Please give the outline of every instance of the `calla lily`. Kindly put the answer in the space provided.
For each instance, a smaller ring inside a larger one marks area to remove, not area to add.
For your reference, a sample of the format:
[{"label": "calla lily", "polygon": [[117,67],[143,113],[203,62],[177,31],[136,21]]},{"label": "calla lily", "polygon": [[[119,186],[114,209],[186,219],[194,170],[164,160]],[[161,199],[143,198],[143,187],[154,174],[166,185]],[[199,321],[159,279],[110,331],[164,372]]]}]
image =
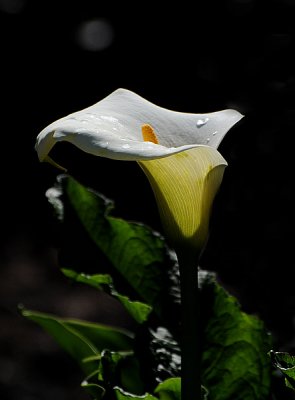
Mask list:
[{"label": "calla lily", "polygon": [[205,114],[197,114],[177,112],[162,108],[125,89],[119,89],[94,105],[69,115],[54,122],[45,128],[37,137],[36,148],[40,161],[53,162],[48,154],[58,141],[67,141],[88,153],[117,160],[138,161],[151,183],[157,199],[164,227],[171,242],[175,245],[184,239],[193,245],[202,246],[206,238],[211,204],[222,179],[223,172],[226,162],[216,149],[229,129],[243,117],[240,113],[231,109]]},{"label": "calla lily", "polygon": [[[181,152],[197,145],[206,145],[217,148],[227,131],[242,117],[240,113],[234,110],[227,110],[205,114],[194,114],[171,111],[155,105],[132,92],[124,89],[119,89],[114,92],[96,104],[83,110],[69,115],[56,121],[48,126],[38,135],[36,147],[40,161],[44,161],[46,157],[57,141],[69,141],[84,151],[95,155],[120,160],[145,160],[165,157],[175,153]],[[157,136],[157,144],[152,140],[144,140],[142,136],[142,125],[150,124]]]},{"label": "calla lily", "polygon": [[221,183],[226,162],[216,149],[228,130],[243,117],[236,110],[227,110],[206,114],[195,114],[176,112],[159,107],[127,90],[119,89],[93,106],[72,114],[55,122],[44,129],[38,136],[36,147],[40,161],[54,161],[49,158],[49,152],[58,141],[68,141],[87,153],[112,159],[137,161],[147,176],[154,191],[167,237],[176,250],[180,269],[181,295],[183,308],[182,319],[182,398],[188,400],[201,399],[200,363],[199,307],[196,263],[207,238],[210,212],[215,195]]}]

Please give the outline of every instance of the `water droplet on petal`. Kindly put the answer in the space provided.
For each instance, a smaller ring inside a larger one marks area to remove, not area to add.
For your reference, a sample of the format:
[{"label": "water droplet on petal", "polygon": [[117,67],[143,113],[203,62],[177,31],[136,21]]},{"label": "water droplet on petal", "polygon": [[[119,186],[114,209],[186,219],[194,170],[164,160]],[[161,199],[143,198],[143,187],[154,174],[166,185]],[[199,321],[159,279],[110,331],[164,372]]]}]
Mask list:
[{"label": "water droplet on petal", "polygon": [[212,135],[215,136],[218,132],[219,131],[214,131]]},{"label": "water droplet on petal", "polygon": [[207,141],[208,144],[210,142],[210,138],[207,138],[206,142]]},{"label": "water droplet on petal", "polygon": [[130,145],[129,144],[125,144],[121,147],[124,149],[129,149],[130,147]]},{"label": "water droplet on petal", "polygon": [[196,126],[199,128],[205,125],[209,120],[209,118],[204,118],[206,119],[201,119],[197,120],[197,122]]},{"label": "water droplet on petal", "polygon": [[87,117],[88,115],[90,119],[91,117],[92,119],[97,117],[93,114],[91,113],[86,113]]},{"label": "water droplet on petal", "polygon": [[101,115],[100,118],[103,120],[113,123],[117,123],[118,121],[118,119],[114,117],[105,115]]}]

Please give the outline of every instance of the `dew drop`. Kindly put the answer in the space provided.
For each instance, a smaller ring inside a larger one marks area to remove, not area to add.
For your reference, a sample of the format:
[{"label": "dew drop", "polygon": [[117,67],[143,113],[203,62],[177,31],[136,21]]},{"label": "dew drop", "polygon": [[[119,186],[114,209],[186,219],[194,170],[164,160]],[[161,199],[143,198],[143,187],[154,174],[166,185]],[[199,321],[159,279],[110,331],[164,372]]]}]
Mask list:
[{"label": "dew drop", "polygon": [[105,120],[112,123],[117,123],[118,121],[118,119],[114,117],[105,115],[101,115],[100,118],[103,120]]},{"label": "dew drop", "polygon": [[214,131],[212,135],[215,136],[218,132],[219,131]]},{"label": "dew drop", "polygon": [[199,128],[205,125],[209,120],[209,118],[204,118],[206,119],[201,119],[197,120],[197,122],[196,126]]},{"label": "dew drop", "polygon": [[208,144],[210,142],[210,138],[207,138],[206,142],[207,141]]},{"label": "dew drop", "polygon": [[90,113],[86,113],[87,116],[92,119],[95,119],[96,117],[94,114]]}]

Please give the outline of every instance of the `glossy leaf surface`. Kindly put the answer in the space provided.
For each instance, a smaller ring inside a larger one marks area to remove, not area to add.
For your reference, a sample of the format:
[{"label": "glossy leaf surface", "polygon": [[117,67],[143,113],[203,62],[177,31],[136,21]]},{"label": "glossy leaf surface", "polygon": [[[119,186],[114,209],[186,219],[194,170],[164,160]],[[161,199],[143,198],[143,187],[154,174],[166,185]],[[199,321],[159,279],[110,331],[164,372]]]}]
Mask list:
[{"label": "glossy leaf surface", "polygon": [[100,274],[90,275],[82,273],[78,273],[74,271],[67,269],[63,269],[62,272],[68,277],[80,283],[84,283],[100,290],[104,290],[108,293],[117,298],[123,305],[130,314],[138,323],[142,323],[146,321],[149,315],[152,310],[152,307],[142,302],[136,301],[131,301],[128,297],[118,293],[115,289],[113,283],[112,276],[105,274]]},{"label": "glossy leaf surface", "polygon": [[96,359],[99,359],[100,353],[106,349],[116,351],[128,351],[133,349],[133,338],[131,333],[112,327],[78,320],[64,319],[51,315],[23,309],[22,315],[38,324],[53,337],[62,348],[66,351],[76,360],[87,375],[92,373],[96,369],[98,364]]},{"label": "glossy leaf surface", "polygon": [[113,204],[97,193],[84,187],[71,177],[66,177],[63,182],[64,186],[64,191],[70,203],[74,209],[79,219],[91,238],[98,247],[101,250],[124,279],[128,282],[138,295],[140,301],[142,300],[152,307],[158,315],[162,314],[163,306],[169,296],[169,292],[162,290],[167,284],[167,268],[166,262],[170,262],[166,245],[163,239],[149,228],[141,224],[126,221],[119,218],[113,217],[110,214]]},{"label": "glossy leaf surface", "polygon": [[267,354],[271,346],[270,335],[266,332],[263,322],[258,318],[242,311],[239,303],[211,278],[206,278],[203,284],[203,295],[202,302],[208,301],[208,321],[205,327],[202,369],[203,373],[203,382],[209,391],[209,400],[260,400],[267,399],[270,389],[270,361]]}]

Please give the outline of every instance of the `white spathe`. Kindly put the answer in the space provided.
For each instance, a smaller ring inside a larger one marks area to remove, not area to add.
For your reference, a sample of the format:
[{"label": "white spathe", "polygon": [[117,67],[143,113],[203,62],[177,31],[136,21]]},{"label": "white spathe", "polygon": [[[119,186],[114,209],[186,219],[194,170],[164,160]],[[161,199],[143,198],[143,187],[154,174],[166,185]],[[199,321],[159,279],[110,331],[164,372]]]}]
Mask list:
[{"label": "white spathe", "polygon": [[45,128],[37,137],[36,149],[40,160],[53,162],[48,155],[55,144],[60,141],[68,141],[82,150],[93,155],[120,160],[133,160],[138,162],[149,180],[155,195],[163,225],[168,240],[178,252],[188,248],[194,254],[201,251],[207,239],[210,215],[214,198],[220,186],[227,163],[216,149],[229,129],[243,117],[239,112],[231,109],[205,114],[197,114],[177,112],[162,108],[125,89],[118,89],[104,99],[90,107],[60,119]]},{"label": "white spathe", "polygon": [[[118,89],[102,100],[92,106],[69,115],[54,122],[41,131],[37,138],[36,148],[40,161],[44,161],[55,144],[60,141],[66,141],[71,143],[87,153],[103,157],[120,160],[150,160],[164,157],[181,152],[199,145],[203,145],[217,148],[228,130],[243,117],[239,112],[231,109],[205,114],[197,114],[176,112],[157,106],[138,95],[126,89]],[[159,145],[142,139],[141,126],[148,123],[154,130],[157,136]]]}]

